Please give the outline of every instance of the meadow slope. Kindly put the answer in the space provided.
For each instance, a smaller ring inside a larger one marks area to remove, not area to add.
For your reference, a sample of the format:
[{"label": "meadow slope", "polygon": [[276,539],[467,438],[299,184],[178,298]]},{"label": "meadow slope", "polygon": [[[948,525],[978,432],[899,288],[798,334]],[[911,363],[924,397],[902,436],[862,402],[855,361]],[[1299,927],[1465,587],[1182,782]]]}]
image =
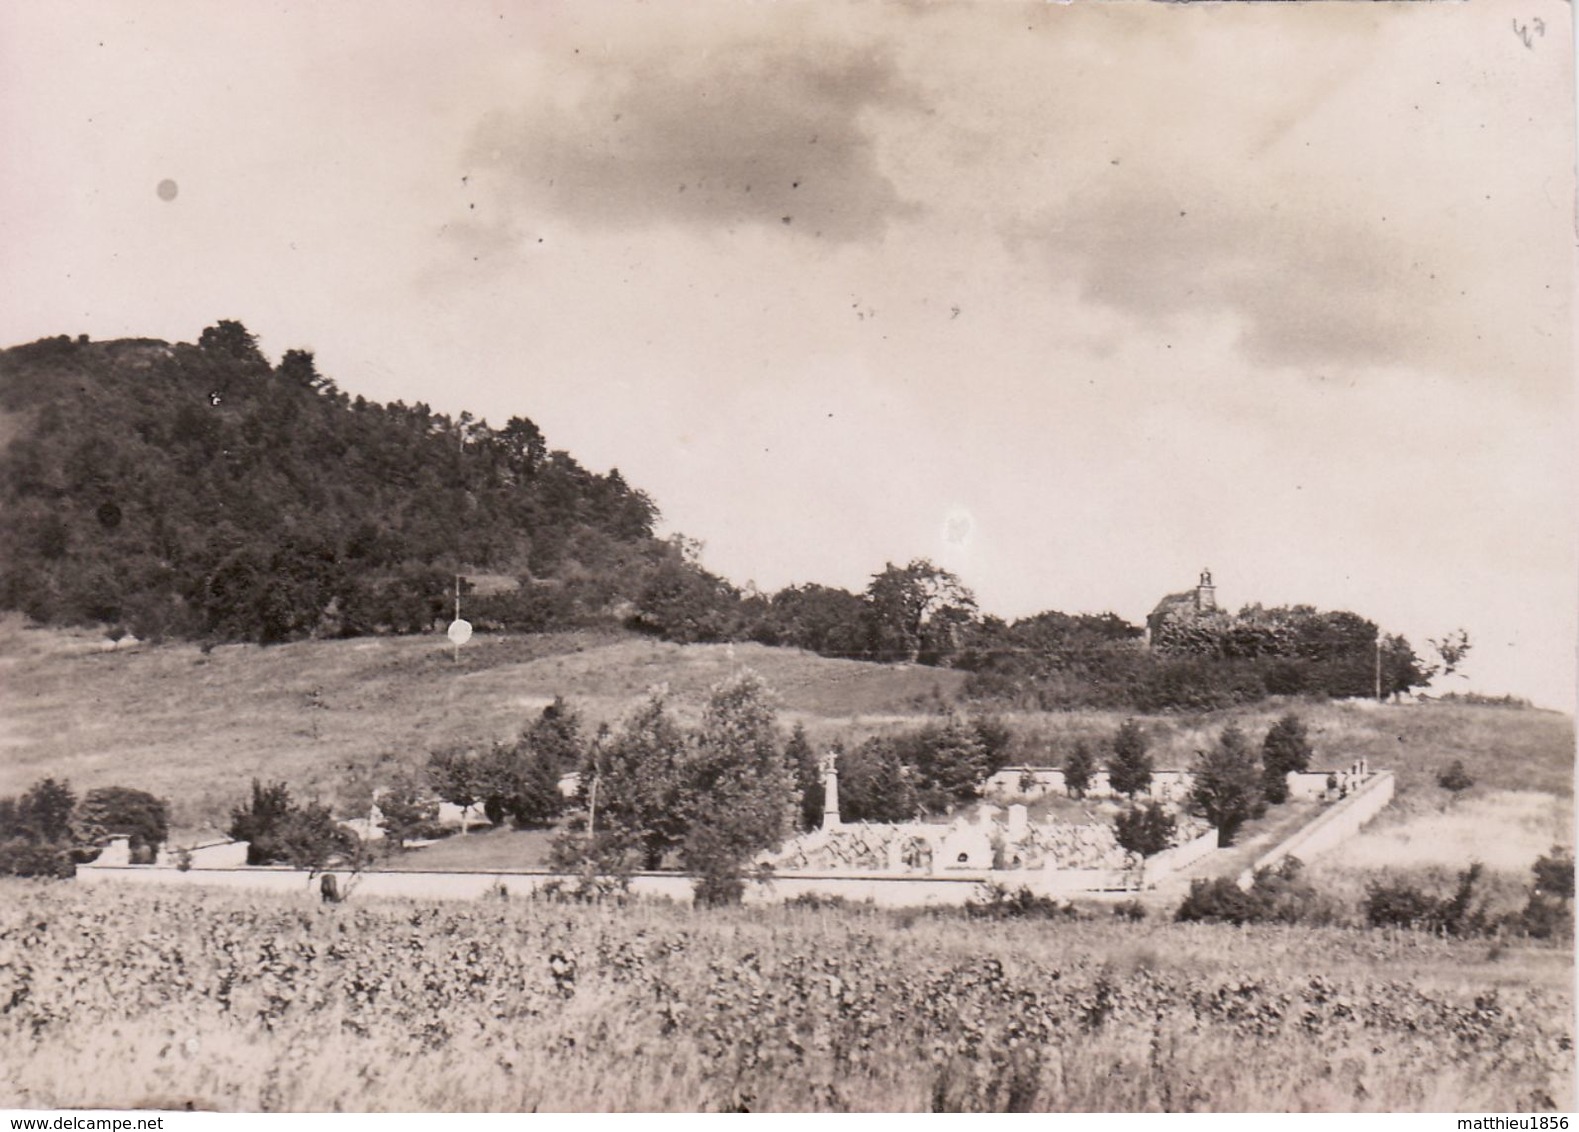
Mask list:
[{"label": "meadow slope", "polygon": [[[377,777],[393,764],[418,765],[438,746],[510,737],[557,694],[572,700],[592,725],[617,721],[654,687],[666,686],[671,705],[682,717],[694,718],[711,684],[750,666],[778,693],[783,723],[803,723],[815,741],[851,740],[908,725],[960,699],[963,672],[838,660],[752,644],[683,646],[625,634],[592,632],[474,638],[457,661],[439,636],[220,646],[207,652],[187,643],[114,649],[91,633],[27,628],[13,617],[0,624],[0,795],[17,793],[45,774],[68,778],[78,790],[115,783],[143,788],[171,798],[180,824],[220,820],[254,776],[287,780],[300,796],[334,797],[351,778]],[[1447,704],[1388,706],[1288,701],[1204,715],[1144,717],[1157,767],[1183,767],[1232,721],[1258,740],[1279,713],[1298,710],[1309,726],[1318,766],[1340,766],[1362,757],[1399,773],[1400,796],[1389,821],[1461,812],[1489,820],[1507,816],[1550,845],[1551,829],[1571,822],[1574,735],[1571,717],[1553,712]],[[1118,712],[1005,713],[1016,735],[1013,759],[1058,764],[1079,738],[1104,748],[1123,718]],[[1453,759],[1462,759],[1478,785],[1456,801],[1435,785],[1435,775]]]}]

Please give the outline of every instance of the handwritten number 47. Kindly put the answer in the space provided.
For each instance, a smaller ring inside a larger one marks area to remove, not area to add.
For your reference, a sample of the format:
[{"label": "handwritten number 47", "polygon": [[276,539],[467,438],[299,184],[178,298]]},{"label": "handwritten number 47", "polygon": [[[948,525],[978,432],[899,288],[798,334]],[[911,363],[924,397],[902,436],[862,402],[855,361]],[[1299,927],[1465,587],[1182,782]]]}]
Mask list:
[{"label": "handwritten number 47", "polygon": [[1538,37],[1544,37],[1545,31],[1545,21],[1539,17],[1533,17],[1529,23],[1521,24],[1516,17],[1512,20],[1513,30],[1528,49],[1533,49],[1533,40]]}]

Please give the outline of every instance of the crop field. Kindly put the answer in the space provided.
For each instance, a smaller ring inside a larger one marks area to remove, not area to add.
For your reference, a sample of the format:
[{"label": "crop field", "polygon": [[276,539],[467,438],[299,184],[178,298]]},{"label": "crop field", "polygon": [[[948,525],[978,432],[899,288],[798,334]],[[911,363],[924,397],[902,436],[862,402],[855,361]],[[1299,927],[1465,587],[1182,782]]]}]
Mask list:
[{"label": "crop field", "polygon": [[1541,1110],[1573,1106],[1571,950],[1446,941],[1405,933],[1086,921],[998,922],[832,907],[710,912],[657,903],[612,907],[509,900],[445,906],[400,902],[327,905],[226,894],[85,891],[69,885],[10,881],[0,887],[0,1107],[192,1107],[231,1110],[1252,1110]]}]

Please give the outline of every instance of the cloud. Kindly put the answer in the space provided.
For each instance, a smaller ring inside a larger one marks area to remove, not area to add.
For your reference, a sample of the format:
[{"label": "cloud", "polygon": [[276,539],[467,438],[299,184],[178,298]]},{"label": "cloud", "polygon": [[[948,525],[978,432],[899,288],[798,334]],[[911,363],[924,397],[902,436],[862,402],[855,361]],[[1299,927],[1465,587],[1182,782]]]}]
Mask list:
[{"label": "cloud", "polygon": [[506,208],[601,230],[672,224],[707,229],[752,225],[837,242],[879,239],[891,219],[911,211],[882,167],[870,114],[913,106],[915,100],[886,52],[808,34],[800,37],[738,38],[673,51],[653,42],[594,57],[580,56],[554,79],[553,88],[525,97],[531,105],[490,114],[477,128],[469,146],[474,167],[493,179]]},{"label": "cloud", "polygon": [[1173,183],[1075,197],[1061,211],[1056,223],[1045,223],[1034,241],[1059,273],[1075,277],[1086,299],[1140,318],[1165,322],[1187,316],[1229,314],[1237,320],[1241,347],[1251,361],[1271,365],[1386,364],[1405,359],[1435,312],[1425,253],[1371,224],[1312,205],[1303,208],[1273,196],[1227,199],[1215,190]]}]

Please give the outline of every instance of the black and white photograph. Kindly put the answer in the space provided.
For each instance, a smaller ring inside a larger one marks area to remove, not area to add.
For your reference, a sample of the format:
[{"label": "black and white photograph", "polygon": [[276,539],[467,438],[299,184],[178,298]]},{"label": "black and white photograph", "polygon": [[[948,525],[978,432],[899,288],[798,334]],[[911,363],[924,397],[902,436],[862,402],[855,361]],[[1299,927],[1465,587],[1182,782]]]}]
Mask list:
[{"label": "black and white photograph", "polygon": [[[1576,115],[1572,0],[1210,2],[958,0],[344,0],[3,0],[0,37],[0,1111],[65,1127],[195,1131],[230,1114],[942,1113],[1436,1113],[1442,1128],[1561,1129],[1575,1108],[1574,811],[1579,564],[1575,411]],[[80,1112],[119,1114],[128,1125],[70,1125]]]}]

